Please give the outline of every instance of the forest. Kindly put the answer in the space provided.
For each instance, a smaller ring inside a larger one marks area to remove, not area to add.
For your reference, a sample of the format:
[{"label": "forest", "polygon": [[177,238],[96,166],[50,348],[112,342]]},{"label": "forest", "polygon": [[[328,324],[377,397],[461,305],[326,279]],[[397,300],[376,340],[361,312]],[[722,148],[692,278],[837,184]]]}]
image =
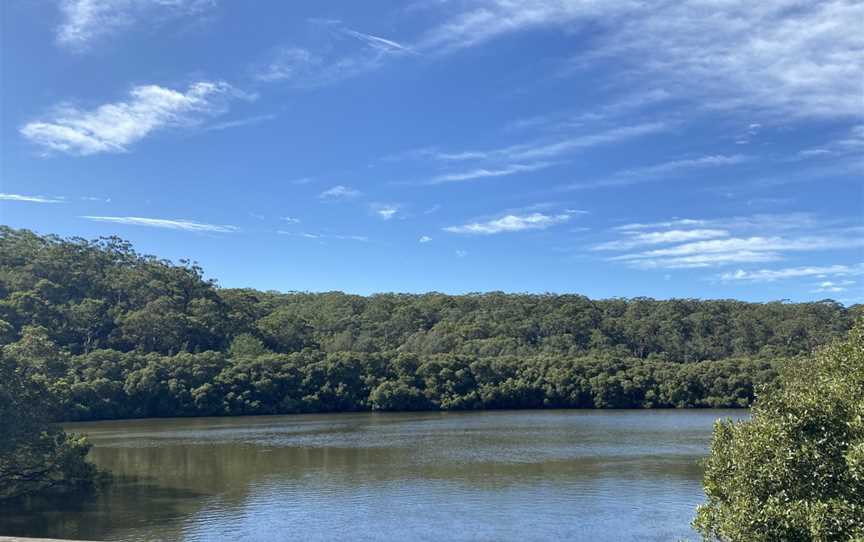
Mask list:
[{"label": "forest", "polygon": [[370,296],[222,288],[191,261],[172,262],[137,253],[129,243],[117,237],[89,240],[38,234],[0,226],[0,363],[42,387],[53,399],[55,420],[87,420],[164,416],[186,416],[384,410],[531,408],[620,408],[749,407],[759,386],[772,386],[783,363],[809,355],[816,347],[844,336],[864,310],[861,305],[846,307],[830,300],[807,303],[635,298],[594,300],[578,295],[481,293],[464,295],[426,294],[378,294]]}]

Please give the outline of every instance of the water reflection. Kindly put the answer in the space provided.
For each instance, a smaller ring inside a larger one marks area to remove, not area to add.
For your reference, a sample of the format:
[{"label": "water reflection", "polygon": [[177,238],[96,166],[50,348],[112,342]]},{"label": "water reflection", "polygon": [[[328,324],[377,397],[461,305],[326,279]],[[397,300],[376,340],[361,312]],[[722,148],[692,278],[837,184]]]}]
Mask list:
[{"label": "water reflection", "polygon": [[117,474],[117,482],[97,497],[60,502],[32,502],[24,509],[0,510],[0,534],[120,540],[186,539],[191,540],[355,539],[470,540],[667,540],[691,536],[688,525],[695,505],[702,500],[698,460],[706,451],[714,419],[742,415],[741,411],[523,411],[519,412],[360,414],[124,421],[69,425],[72,430],[88,433],[94,444],[93,461]]}]

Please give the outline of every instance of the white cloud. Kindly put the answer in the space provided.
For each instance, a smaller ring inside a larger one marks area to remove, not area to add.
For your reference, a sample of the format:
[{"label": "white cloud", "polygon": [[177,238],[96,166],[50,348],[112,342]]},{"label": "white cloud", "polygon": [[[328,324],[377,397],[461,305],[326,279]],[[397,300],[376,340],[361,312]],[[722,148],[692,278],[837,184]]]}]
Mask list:
[{"label": "white cloud", "polygon": [[302,221],[298,218],[287,216],[283,217],[281,217],[282,220],[290,224],[296,224],[301,222]]},{"label": "white cloud", "polygon": [[379,215],[384,221],[392,219],[396,214],[398,210],[394,207],[385,207],[379,209],[375,211],[377,215]]},{"label": "white cloud", "polygon": [[657,232],[641,232],[637,231],[629,232],[629,238],[601,243],[593,247],[593,250],[627,250],[642,245],[665,244],[679,243],[689,241],[709,239],[728,236],[729,232],[725,230],[715,229],[696,229],[692,230],[673,230]]},{"label": "white cloud", "polygon": [[855,284],[855,281],[843,281],[839,283],[831,281],[824,281],[816,285],[815,289],[811,290],[811,293],[837,293],[846,291],[848,286]]},{"label": "white cloud", "polygon": [[468,251],[462,250],[456,250],[455,253],[457,257],[462,258],[466,257],[469,254]]},{"label": "white cloud", "polygon": [[400,206],[396,204],[386,203],[373,203],[369,205],[369,210],[372,215],[377,217],[384,221],[388,221],[398,216]]},{"label": "white cloud", "polygon": [[581,0],[483,0],[471,4],[477,7],[464,11],[429,32],[420,42],[420,49],[446,52],[483,43],[499,36],[540,28],[559,28],[566,31],[591,26],[593,48],[582,49],[574,61],[587,65],[586,59],[632,66],[635,77],[649,77],[657,84],[677,86],[710,107],[766,110],[795,117],[861,117],[860,75],[864,69],[864,35],[858,27],[864,16],[864,4],[856,0],[831,0],[804,3],[799,0],[686,0],[661,4],[618,0],[599,2]]},{"label": "white cloud", "polygon": [[555,164],[547,162],[541,162],[530,164],[511,164],[498,169],[479,168],[467,171],[444,174],[436,176],[429,180],[427,184],[438,184],[454,182],[470,181],[482,178],[506,176],[539,170],[547,168]]},{"label": "white cloud", "polygon": [[88,155],[105,152],[126,152],[130,146],[157,130],[169,127],[197,125],[204,118],[220,114],[227,110],[227,103],[232,98],[252,98],[224,82],[211,82],[204,81],[191,84],[185,93],[155,85],[135,86],[126,101],[104,104],[92,110],[85,110],[69,105],[58,105],[48,119],[26,123],[19,132],[30,141],[49,150],[77,155]]},{"label": "white cloud", "polygon": [[864,246],[864,238],[860,239],[832,237],[805,237],[799,238],[763,237],[756,236],[747,238],[737,238],[719,239],[686,243],[670,248],[657,249],[635,254],[619,257],[619,259],[637,259],[712,253],[751,252],[759,252],[778,253],[784,251],[809,251],[846,248]]},{"label": "white cloud", "polygon": [[215,4],[215,0],[60,0],[60,6],[62,21],[57,29],[56,38],[60,45],[78,51],[87,50],[97,38],[108,36],[133,25],[138,21],[146,17],[149,23],[171,17],[197,15]]},{"label": "white cloud", "polygon": [[629,259],[625,262],[630,266],[643,269],[673,269],[700,268],[720,266],[736,263],[751,263],[775,261],[782,258],[779,254],[768,252],[740,251],[736,252],[695,254],[683,256],[641,259]]},{"label": "white cloud", "polygon": [[730,238],[684,243],[673,247],[646,251],[613,257],[611,261],[620,261],[635,267],[648,268],[666,268],[718,266],[744,262],[763,262],[781,260],[786,252],[810,252],[824,250],[844,249],[864,246],[864,239],[834,236],[816,236],[793,238],[755,236],[746,238]]},{"label": "white cloud", "polygon": [[718,278],[723,281],[734,282],[770,282],[785,279],[805,277],[848,276],[864,275],[864,262],[856,265],[811,266],[774,269],[764,269],[748,271],[741,269],[734,272],[722,273]]},{"label": "white cloud", "polygon": [[347,199],[356,197],[361,194],[358,190],[342,185],[337,185],[324,191],[319,194],[319,198],[324,199]]},{"label": "white cloud", "polygon": [[432,241],[432,237],[425,235],[424,235],[420,237],[418,241],[420,243],[427,243]]},{"label": "white cloud", "polygon": [[81,216],[81,218],[93,221],[159,228],[188,231],[193,232],[207,232],[230,233],[239,231],[239,228],[229,225],[219,225],[203,223],[182,219],[160,219],[136,217],[100,216]]},{"label": "white cloud", "polygon": [[0,193],[0,200],[5,201],[27,202],[34,203],[54,204],[55,203],[65,203],[62,199],[44,196],[37,196],[14,194],[4,193]]},{"label": "white cloud", "polygon": [[534,213],[526,215],[507,215],[500,218],[484,222],[469,223],[464,225],[445,227],[444,230],[453,233],[477,235],[489,235],[507,232],[516,232],[528,230],[541,230],[568,221],[573,217],[569,214],[548,215],[540,213]]},{"label": "white cloud", "polygon": [[[649,269],[721,266],[733,264],[775,261],[785,259],[788,253],[854,249],[864,246],[864,238],[857,234],[856,228],[843,226],[844,220],[819,220],[807,213],[760,214],[727,218],[703,219],[678,218],[654,223],[630,223],[612,229],[621,237],[594,245],[592,249],[596,251],[627,251],[642,246],[639,251],[616,255],[608,259],[633,267]],[[668,246],[646,250],[646,246],[664,244]],[[733,280],[732,275],[725,274],[722,280]]]}]

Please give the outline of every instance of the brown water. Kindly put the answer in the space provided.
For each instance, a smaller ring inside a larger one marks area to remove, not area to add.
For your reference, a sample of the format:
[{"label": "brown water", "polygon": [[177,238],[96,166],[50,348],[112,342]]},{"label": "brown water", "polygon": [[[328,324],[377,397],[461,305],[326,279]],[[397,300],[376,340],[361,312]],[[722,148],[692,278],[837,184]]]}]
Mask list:
[{"label": "brown water", "polygon": [[698,460],[706,454],[713,422],[721,417],[746,415],[744,411],[702,410],[632,411],[495,411],[464,413],[389,413],[142,420],[73,424],[68,428],[91,436],[93,461],[116,474],[116,482],[96,497],[80,496],[54,503],[34,502],[26,509],[0,510],[0,534],[109,540],[489,540],[666,541],[696,537],[689,527],[695,506],[703,500]]}]

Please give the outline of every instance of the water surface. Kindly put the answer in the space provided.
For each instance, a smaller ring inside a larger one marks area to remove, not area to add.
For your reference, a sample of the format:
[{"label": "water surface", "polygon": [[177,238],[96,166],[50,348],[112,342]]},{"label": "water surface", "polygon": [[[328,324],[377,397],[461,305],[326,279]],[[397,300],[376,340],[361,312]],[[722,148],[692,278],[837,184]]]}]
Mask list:
[{"label": "water surface", "polygon": [[116,482],[99,495],[31,505],[28,509],[0,511],[0,534],[108,540],[406,540],[525,541],[529,540],[624,541],[666,541],[696,537],[689,527],[695,506],[702,501],[700,458],[706,454],[714,419],[743,416],[744,411],[704,410],[572,411],[494,411],[463,413],[389,413],[142,420],[73,424],[69,429],[88,434],[94,446],[92,460],[115,474]]}]

